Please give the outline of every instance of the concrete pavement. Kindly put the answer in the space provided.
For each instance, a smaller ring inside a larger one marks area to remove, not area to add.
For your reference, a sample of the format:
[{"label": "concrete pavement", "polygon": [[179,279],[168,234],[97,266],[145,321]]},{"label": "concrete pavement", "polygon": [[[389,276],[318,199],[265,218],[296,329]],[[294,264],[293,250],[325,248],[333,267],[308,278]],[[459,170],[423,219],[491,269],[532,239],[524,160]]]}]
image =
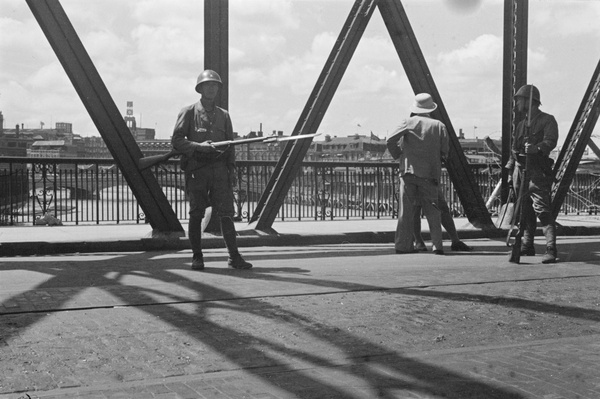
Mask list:
[{"label": "concrete pavement", "polygon": [[[509,264],[504,236],[487,238],[461,220],[456,221],[462,236],[475,250],[469,253],[395,255],[390,239],[396,221],[338,222],[336,228],[329,222],[306,222],[301,226],[276,224],[280,242],[252,234],[240,236],[244,256],[256,266],[248,272],[226,269],[226,253],[215,236],[213,248],[206,249],[206,271],[191,271],[189,248],[121,251],[121,243],[148,240],[149,226],[89,227],[25,227],[53,232],[50,236],[18,233],[12,228],[0,228],[1,245],[34,243],[20,248],[60,248],[61,242],[98,242],[104,250],[49,254],[44,256],[0,256],[0,398],[540,398],[600,398],[600,302],[597,290],[600,280],[599,235],[563,235],[559,237],[560,264],[541,265],[541,256],[523,258],[520,265]],[[597,219],[587,217],[586,226],[575,220],[566,231],[595,231]],[[536,244],[541,255],[543,246],[539,237]]]}]

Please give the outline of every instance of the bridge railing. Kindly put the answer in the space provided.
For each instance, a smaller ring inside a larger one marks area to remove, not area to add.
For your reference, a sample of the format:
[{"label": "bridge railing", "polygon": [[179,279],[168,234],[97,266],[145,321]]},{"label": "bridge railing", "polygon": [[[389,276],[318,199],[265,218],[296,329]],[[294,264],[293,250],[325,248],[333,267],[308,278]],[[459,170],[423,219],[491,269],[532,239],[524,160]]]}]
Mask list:
[{"label": "bridge railing", "polygon": [[[95,224],[146,223],[146,217],[120,171],[111,159],[83,158],[34,158],[0,157],[0,225],[14,225],[35,224],[37,219],[47,215],[57,218],[64,224]],[[392,219],[397,217],[398,195],[398,165],[394,162],[304,162],[278,214],[278,220]],[[238,161],[238,183],[235,188],[236,218],[239,222],[249,219],[275,167],[276,161]],[[174,160],[151,168],[180,221],[188,219],[189,205],[185,190],[185,178],[178,161]],[[563,207],[565,213],[597,213],[600,200],[597,175],[585,174],[577,176]],[[474,176],[486,203],[499,181],[499,168],[473,164]],[[464,216],[465,212],[450,180],[444,170],[441,183],[454,216]],[[500,204],[497,198],[487,204],[491,214],[496,213]]]}]

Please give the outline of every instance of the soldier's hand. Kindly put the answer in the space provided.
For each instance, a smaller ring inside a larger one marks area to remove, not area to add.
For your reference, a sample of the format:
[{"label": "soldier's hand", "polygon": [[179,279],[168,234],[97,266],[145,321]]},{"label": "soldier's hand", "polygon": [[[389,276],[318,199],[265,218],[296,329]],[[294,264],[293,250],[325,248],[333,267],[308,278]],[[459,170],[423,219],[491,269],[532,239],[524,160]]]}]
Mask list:
[{"label": "soldier's hand", "polygon": [[196,151],[198,152],[205,153],[212,153],[217,152],[217,150],[214,146],[212,142],[213,141],[204,141],[206,142],[197,143],[196,147]]}]

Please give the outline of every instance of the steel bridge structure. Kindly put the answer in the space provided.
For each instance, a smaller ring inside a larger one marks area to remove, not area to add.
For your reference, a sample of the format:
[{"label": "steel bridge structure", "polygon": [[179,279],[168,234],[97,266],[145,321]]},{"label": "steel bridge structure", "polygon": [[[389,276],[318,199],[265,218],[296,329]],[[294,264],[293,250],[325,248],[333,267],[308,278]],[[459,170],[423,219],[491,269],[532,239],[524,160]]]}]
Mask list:
[{"label": "steel bridge structure", "polygon": [[[451,121],[424,57],[401,0],[355,0],[339,35],[292,132],[292,136],[311,133],[317,131],[348,65],[375,10],[380,12],[413,91],[431,93],[439,108],[431,115],[447,126],[450,139],[450,152],[446,168],[470,222],[480,229],[496,229],[461,147]],[[26,0],[28,5],[68,76],[154,230],[163,234],[184,235],[183,228],[152,172],[138,168],[138,161],[143,155],[64,10],[58,0]],[[502,114],[502,162],[506,163],[510,153],[511,133],[523,116],[517,114],[514,101],[516,90],[527,82],[528,0],[504,0],[504,36]],[[555,180],[552,190],[552,207],[555,215],[559,212],[586,146],[590,145],[596,153],[591,137],[600,111],[600,62],[596,68],[554,167]],[[288,141],[249,222],[256,230],[269,231],[310,146],[310,140]],[[221,107],[228,108],[229,67],[228,50],[228,0],[204,0],[204,52],[205,68],[219,71],[224,84],[218,102]],[[507,172],[503,170],[501,199],[504,203],[508,198]]]}]

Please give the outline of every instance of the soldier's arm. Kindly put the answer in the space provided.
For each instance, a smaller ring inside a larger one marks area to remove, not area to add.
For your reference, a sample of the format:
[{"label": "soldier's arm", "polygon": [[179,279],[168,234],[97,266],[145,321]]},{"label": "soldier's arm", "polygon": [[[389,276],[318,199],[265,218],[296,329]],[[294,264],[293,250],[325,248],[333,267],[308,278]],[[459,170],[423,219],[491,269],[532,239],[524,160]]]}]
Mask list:
[{"label": "soldier's arm", "polygon": [[396,159],[400,158],[401,154],[402,154],[402,150],[400,146],[400,140],[409,132],[408,125],[405,119],[394,131],[388,139],[386,144],[389,151],[393,158]]},{"label": "soldier's arm", "polygon": [[186,136],[192,127],[190,126],[193,120],[194,107],[185,107],[180,112],[176,121],[171,142],[172,146],[178,151],[184,153],[187,157],[192,157],[195,152],[217,152],[216,148],[209,142],[199,143],[191,140]]},{"label": "soldier's arm", "polygon": [[558,127],[556,119],[553,116],[549,115],[544,122],[544,136],[542,141],[537,144],[538,150],[545,156],[549,156],[552,150],[556,147],[558,140]]}]

